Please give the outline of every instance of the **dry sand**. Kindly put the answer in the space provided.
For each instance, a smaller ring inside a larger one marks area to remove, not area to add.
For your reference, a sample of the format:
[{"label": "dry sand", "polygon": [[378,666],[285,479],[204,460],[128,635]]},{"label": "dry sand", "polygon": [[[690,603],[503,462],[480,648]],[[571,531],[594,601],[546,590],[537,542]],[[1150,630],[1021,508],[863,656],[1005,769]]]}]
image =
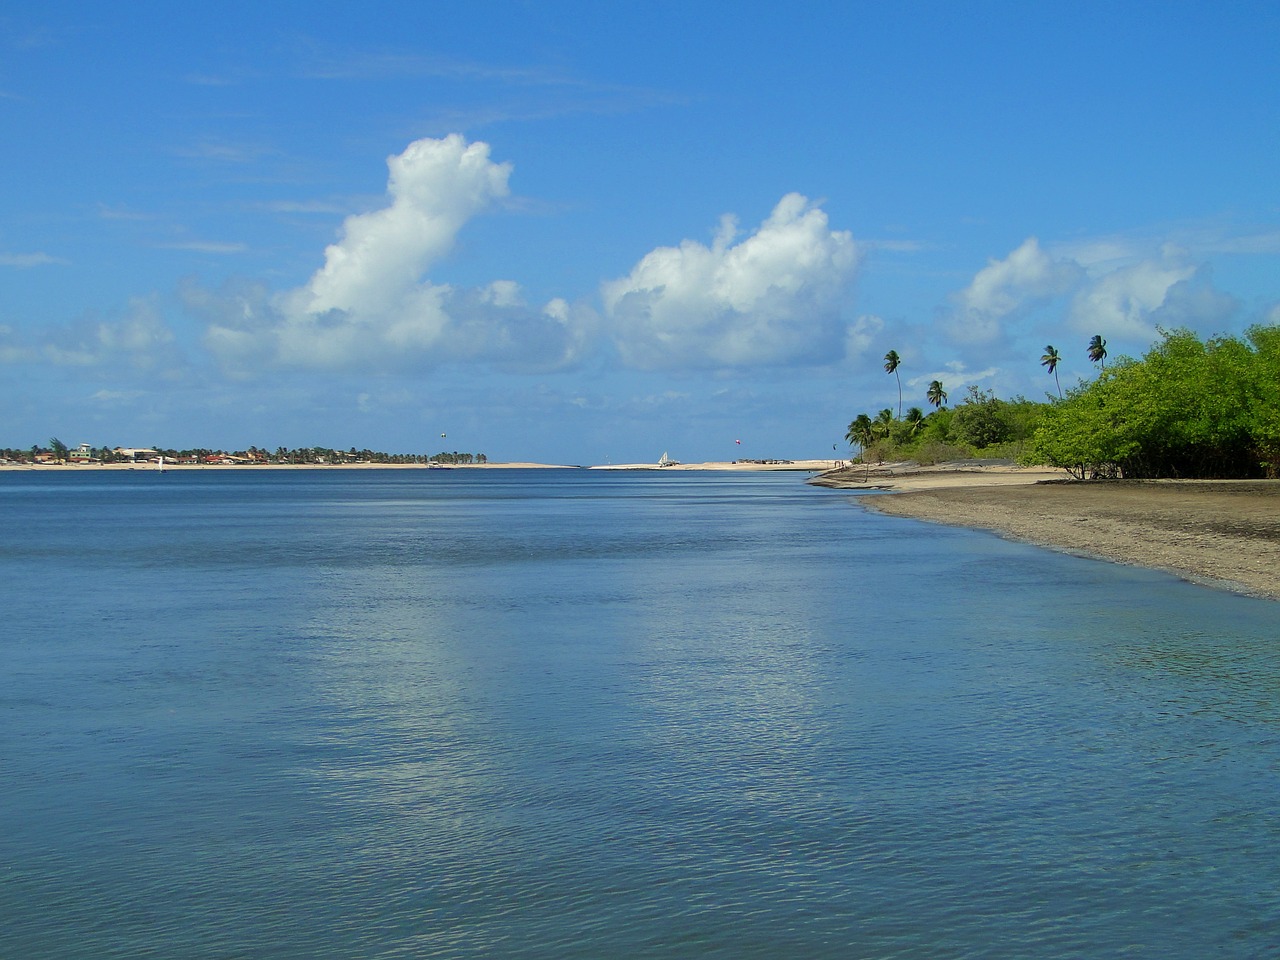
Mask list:
[{"label": "dry sand", "polygon": [[1071,481],[1062,471],[977,464],[914,469],[903,464],[872,469],[867,480],[861,469],[826,475],[811,482],[843,488],[888,490],[894,494],[862,499],[867,507],[889,514],[989,530],[1011,538],[1079,554],[1169,571],[1192,581],[1280,600],[1280,481]]}]

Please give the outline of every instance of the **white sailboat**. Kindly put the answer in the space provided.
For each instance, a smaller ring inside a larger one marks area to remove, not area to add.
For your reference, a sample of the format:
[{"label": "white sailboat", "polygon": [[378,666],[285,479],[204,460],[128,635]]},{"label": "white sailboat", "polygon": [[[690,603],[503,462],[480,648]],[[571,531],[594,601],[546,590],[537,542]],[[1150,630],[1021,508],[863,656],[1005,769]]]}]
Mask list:
[{"label": "white sailboat", "polygon": [[165,459],[163,455],[160,455],[158,459],[157,471],[162,473],[166,471],[165,463]]},{"label": "white sailboat", "polygon": [[664,452],[658,463],[659,468],[679,465],[679,461],[670,458],[668,452]]}]

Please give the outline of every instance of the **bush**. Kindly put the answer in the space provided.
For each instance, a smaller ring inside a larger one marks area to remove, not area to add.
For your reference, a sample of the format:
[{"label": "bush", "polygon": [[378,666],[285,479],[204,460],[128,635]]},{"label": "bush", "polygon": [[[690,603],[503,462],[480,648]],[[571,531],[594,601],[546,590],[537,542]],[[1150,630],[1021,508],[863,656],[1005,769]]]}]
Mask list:
[{"label": "bush", "polygon": [[971,452],[967,449],[935,440],[926,440],[920,444],[914,452],[912,458],[918,463],[924,466],[928,466],[951,461],[966,459],[971,456]]},{"label": "bush", "polygon": [[1217,478],[1258,477],[1274,471],[1280,448],[1280,405],[1275,396],[1280,371],[1280,334],[1275,327],[1251,329],[1248,344],[1232,337],[1203,341],[1188,331],[1169,332],[1141,361],[1121,360],[1094,382],[1071,391],[1064,401],[1046,408],[1027,456],[1084,476]]}]

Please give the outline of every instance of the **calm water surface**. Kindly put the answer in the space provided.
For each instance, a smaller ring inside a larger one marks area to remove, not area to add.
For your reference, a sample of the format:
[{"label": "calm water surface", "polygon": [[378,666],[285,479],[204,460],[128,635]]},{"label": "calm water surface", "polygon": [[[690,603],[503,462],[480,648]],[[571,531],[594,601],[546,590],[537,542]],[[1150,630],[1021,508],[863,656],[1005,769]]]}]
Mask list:
[{"label": "calm water surface", "polygon": [[1280,607],[1128,569],[862,511],[851,494],[805,487],[799,475],[458,471],[73,473],[0,473],[0,957],[307,957],[732,958],[1275,957],[1280,945]]}]

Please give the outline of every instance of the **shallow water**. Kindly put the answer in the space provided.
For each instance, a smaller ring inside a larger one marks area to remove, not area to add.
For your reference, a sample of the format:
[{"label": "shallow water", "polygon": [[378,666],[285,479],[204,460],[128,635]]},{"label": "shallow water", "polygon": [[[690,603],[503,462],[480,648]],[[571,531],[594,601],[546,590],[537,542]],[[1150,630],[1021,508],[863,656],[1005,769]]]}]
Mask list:
[{"label": "shallow water", "polygon": [[1280,608],[1153,573],[1040,551],[989,536],[866,513],[851,494],[806,487],[796,475],[526,471],[141,472],[0,474],[0,590],[6,622],[0,647],[0,956],[35,957],[1258,957],[1280,953]]}]

